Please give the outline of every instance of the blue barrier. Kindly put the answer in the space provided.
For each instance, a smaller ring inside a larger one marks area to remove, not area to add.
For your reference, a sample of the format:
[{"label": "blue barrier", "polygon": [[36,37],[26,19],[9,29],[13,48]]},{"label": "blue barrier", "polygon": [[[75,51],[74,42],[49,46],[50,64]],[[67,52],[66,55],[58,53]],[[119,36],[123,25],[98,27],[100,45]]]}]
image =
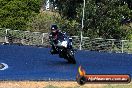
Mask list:
[{"label": "blue barrier", "polygon": [[8,68],[4,70],[0,70],[0,80],[37,80],[35,81],[44,80],[75,80],[78,71],[78,67],[81,65],[86,71],[87,74],[130,74],[132,77],[132,54],[110,53],[99,52],[89,51],[77,51],[75,55],[77,63],[76,65],[71,64],[67,63],[67,61],[62,58],[59,58],[58,55],[50,55],[49,50],[51,49],[46,48],[42,48],[27,46],[7,45],[0,45],[0,63],[4,63],[8,65]]}]

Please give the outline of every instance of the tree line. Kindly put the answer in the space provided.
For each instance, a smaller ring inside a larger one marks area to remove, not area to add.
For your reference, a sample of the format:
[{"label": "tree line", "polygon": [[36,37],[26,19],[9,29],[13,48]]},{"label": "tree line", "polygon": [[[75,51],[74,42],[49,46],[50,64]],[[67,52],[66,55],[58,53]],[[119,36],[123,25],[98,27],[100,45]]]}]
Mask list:
[{"label": "tree line", "polygon": [[[43,32],[49,32],[49,28],[51,23],[55,23],[58,24],[60,29],[67,32],[71,35],[80,35],[81,25],[82,16],[83,0],[50,0],[51,4],[52,2],[53,7],[57,7],[57,9],[55,9],[51,12],[52,11],[44,11],[40,12],[40,10],[42,6],[46,1],[47,0],[0,0],[0,27],[20,30],[40,31]],[[107,38],[126,39],[131,39],[132,37],[132,26],[131,28],[132,22],[131,24],[132,18],[132,1],[130,0],[86,0],[85,14],[84,23],[83,35],[92,38],[98,37]]]}]

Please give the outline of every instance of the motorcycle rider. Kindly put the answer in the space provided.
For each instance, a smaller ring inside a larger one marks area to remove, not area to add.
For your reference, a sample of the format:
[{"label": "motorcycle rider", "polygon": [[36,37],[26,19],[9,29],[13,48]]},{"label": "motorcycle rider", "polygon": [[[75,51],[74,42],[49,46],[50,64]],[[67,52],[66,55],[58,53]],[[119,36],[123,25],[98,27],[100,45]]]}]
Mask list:
[{"label": "motorcycle rider", "polygon": [[[51,51],[50,49],[51,54],[59,54],[59,57],[62,58],[67,59],[69,63],[76,64],[76,62],[74,56],[74,51],[72,47],[72,38],[71,38],[65,33],[63,33],[59,30],[58,29],[57,25],[55,24],[54,23],[51,27],[51,32],[49,36],[49,38],[51,46]],[[58,45],[62,45],[63,48],[61,49],[60,50],[60,46]],[[67,46],[63,46],[64,45],[62,44],[66,45]],[[63,41],[63,44],[62,43]]]},{"label": "motorcycle rider", "polygon": [[51,54],[58,54],[58,53],[55,46],[56,44],[57,46],[59,37],[65,35],[57,28],[59,27],[55,24],[51,25],[51,33],[49,34],[49,38],[51,46],[51,51],[50,49]]}]

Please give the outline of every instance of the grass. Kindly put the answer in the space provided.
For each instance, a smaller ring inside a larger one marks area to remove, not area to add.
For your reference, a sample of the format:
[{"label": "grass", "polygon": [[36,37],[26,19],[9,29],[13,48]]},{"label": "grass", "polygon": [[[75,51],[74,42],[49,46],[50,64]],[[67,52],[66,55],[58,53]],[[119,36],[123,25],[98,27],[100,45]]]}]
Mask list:
[{"label": "grass", "polygon": [[[115,87],[114,85],[108,85],[108,86],[104,86],[104,87],[102,87],[102,88],[132,88],[132,86],[129,86],[129,85],[116,85]],[[80,86],[82,87],[76,86],[76,87],[63,87],[63,88],[95,88],[95,87]],[[61,87],[56,87],[56,86],[49,85],[50,86],[44,87],[44,88],[61,88]],[[101,88],[100,86],[99,88]],[[98,88],[98,87],[97,87]]]},{"label": "grass", "polygon": [[74,82],[68,81],[69,82],[65,81],[67,82],[61,81],[57,82],[59,81],[54,81],[48,82],[50,81],[46,82],[48,81],[38,81],[40,82],[36,81],[0,81],[0,88],[132,88],[132,82],[128,84],[86,84],[82,86],[78,84],[76,83],[78,82]]},{"label": "grass", "polygon": [[[76,87],[62,87],[64,88],[89,88],[86,86],[74,86]],[[59,87],[50,85],[45,87],[43,88],[63,88],[61,87]]]},{"label": "grass", "polygon": [[50,85],[45,87],[43,88],[61,88],[59,87]]},{"label": "grass", "polygon": [[103,87],[104,88],[132,88],[132,83],[130,84],[110,84]]},{"label": "grass", "polygon": [[[95,87],[89,86],[90,87],[83,85],[85,86],[81,86],[69,87],[62,87],[65,88],[132,88],[132,83],[128,84],[108,84],[105,86],[99,87],[95,86],[97,87],[93,86]],[[50,85],[45,87],[43,88],[62,88],[60,87]],[[87,84],[86,83],[86,85],[87,85]],[[94,85],[94,84],[93,83],[93,85]]]}]

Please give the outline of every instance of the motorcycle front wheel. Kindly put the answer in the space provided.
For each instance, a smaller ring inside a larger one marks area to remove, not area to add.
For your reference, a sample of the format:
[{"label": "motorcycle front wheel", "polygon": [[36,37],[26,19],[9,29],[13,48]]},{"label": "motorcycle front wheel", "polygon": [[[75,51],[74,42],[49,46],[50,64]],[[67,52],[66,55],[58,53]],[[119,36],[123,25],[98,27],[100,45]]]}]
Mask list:
[{"label": "motorcycle front wheel", "polygon": [[69,63],[76,64],[76,61],[74,55],[74,51],[72,50],[68,50],[67,55],[67,59]]}]

